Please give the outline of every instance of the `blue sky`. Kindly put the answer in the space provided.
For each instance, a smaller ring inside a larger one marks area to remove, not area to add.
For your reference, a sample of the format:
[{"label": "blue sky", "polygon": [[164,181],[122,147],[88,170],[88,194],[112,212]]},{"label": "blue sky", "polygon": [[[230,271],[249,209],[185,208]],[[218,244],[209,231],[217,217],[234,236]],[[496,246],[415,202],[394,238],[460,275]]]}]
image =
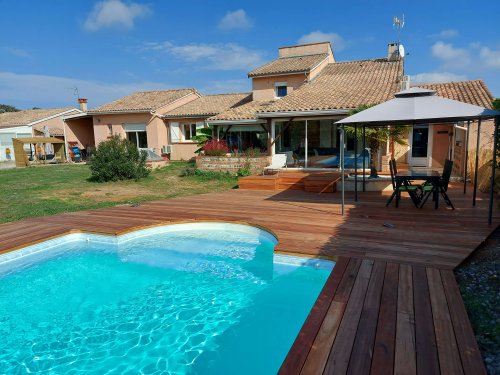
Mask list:
[{"label": "blue sky", "polygon": [[409,55],[405,61],[405,72],[417,83],[472,79],[483,79],[495,96],[500,97],[500,32],[498,28],[500,1],[482,0],[356,1],[194,1],[144,1],[140,0],[68,1],[0,1],[0,103],[14,105],[20,108],[68,106],[76,102],[73,87],[78,87],[80,96],[88,98],[92,107],[139,90],[194,87],[203,93],[238,92],[251,90],[251,82],[245,75],[252,69],[276,57],[278,47],[327,39],[332,41],[335,56],[338,61],[386,57],[388,42],[397,40],[397,34],[392,24],[392,16],[406,16],[401,38]]}]

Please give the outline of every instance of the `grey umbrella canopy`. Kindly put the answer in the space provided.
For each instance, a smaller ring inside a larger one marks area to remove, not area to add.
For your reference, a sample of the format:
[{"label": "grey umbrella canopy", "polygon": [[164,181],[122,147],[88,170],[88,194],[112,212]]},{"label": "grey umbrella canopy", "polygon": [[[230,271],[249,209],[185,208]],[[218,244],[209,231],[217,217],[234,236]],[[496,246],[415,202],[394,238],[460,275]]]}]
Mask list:
[{"label": "grey umbrella canopy", "polygon": [[422,123],[431,122],[448,122],[472,120],[481,118],[484,119],[500,116],[500,112],[470,104],[437,96],[435,91],[416,87],[414,87],[394,94],[395,98],[338,121],[337,124],[348,124],[385,125]]},{"label": "grey umbrella canopy", "polygon": [[[361,125],[365,127],[408,125],[427,123],[451,123],[461,121],[479,120],[478,128],[482,119],[495,119],[495,127],[493,155],[496,155],[496,149],[498,137],[498,127],[500,116],[500,111],[497,111],[466,103],[437,96],[435,91],[416,87],[414,87],[394,94],[395,98],[362,111],[337,122],[341,127],[341,143],[344,144],[344,125],[353,126]],[[344,211],[344,147],[341,147],[342,197],[342,214]],[[492,178],[491,185],[489,215],[488,221],[491,225],[492,219],[494,178]],[[357,200],[357,173],[355,173],[355,196]],[[492,176],[495,176],[496,161],[492,166]],[[477,182],[475,182],[473,204],[475,206],[475,194]],[[476,173],[477,177],[477,155],[476,158]],[[479,130],[478,132],[478,146],[479,144]]]}]

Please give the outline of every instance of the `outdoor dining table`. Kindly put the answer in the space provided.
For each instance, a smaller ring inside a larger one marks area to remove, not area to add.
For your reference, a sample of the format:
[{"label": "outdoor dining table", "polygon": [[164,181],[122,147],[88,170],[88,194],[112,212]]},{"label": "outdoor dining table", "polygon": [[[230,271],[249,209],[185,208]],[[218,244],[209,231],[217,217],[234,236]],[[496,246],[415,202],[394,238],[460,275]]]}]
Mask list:
[{"label": "outdoor dining table", "polygon": [[[424,181],[427,183],[432,184],[433,188],[433,199],[435,203],[435,207],[437,210],[439,203],[439,181],[441,177],[440,173],[434,170],[424,169],[412,169],[405,171],[398,171],[395,177],[396,189],[398,189],[402,186],[410,186],[411,181]],[[421,198],[413,191],[409,189],[408,192],[413,202],[417,208],[420,208],[420,204]],[[399,205],[399,200],[396,194],[396,207],[400,206]]]}]

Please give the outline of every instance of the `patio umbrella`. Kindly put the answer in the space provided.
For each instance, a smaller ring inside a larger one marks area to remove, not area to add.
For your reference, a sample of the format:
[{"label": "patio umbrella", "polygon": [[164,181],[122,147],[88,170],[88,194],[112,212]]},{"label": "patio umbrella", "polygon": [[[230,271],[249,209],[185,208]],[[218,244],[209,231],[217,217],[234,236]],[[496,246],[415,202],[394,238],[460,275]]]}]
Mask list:
[{"label": "patio umbrella", "polygon": [[[415,87],[394,94],[395,98],[338,121],[342,134],[345,125],[391,126],[404,125],[409,125],[417,123],[434,123],[479,120],[479,124],[482,119],[490,119],[495,118],[495,129],[493,154],[496,155],[496,148],[498,137],[498,122],[500,118],[500,111],[497,111],[466,103],[437,96],[436,91]],[[494,179],[492,179],[490,195],[490,204],[489,221],[491,224]],[[341,171],[343,180],[344,164],[343,151],[341,154]],[[342,183],[342,212],[344,212],[344,183]],[[494,177],[496,163],[492,163],[492,172]],[[355,174],[355,187],[357,196],[357,174]],[[474,192],[474,203],[476,185],[475,183]],[[477,160],[476,162],[476,177],[477,175]]]}]

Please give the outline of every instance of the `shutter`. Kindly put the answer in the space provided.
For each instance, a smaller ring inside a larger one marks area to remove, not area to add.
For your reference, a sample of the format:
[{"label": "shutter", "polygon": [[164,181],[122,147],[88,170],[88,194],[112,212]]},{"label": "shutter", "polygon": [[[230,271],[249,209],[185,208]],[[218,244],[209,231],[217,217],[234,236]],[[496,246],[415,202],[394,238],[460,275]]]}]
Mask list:
[{"label": "shutter", "polygon": [[179,143],[180,141],[180,127],[178,122],[171,122],[169,123],[170,129],[170,143]]}]

